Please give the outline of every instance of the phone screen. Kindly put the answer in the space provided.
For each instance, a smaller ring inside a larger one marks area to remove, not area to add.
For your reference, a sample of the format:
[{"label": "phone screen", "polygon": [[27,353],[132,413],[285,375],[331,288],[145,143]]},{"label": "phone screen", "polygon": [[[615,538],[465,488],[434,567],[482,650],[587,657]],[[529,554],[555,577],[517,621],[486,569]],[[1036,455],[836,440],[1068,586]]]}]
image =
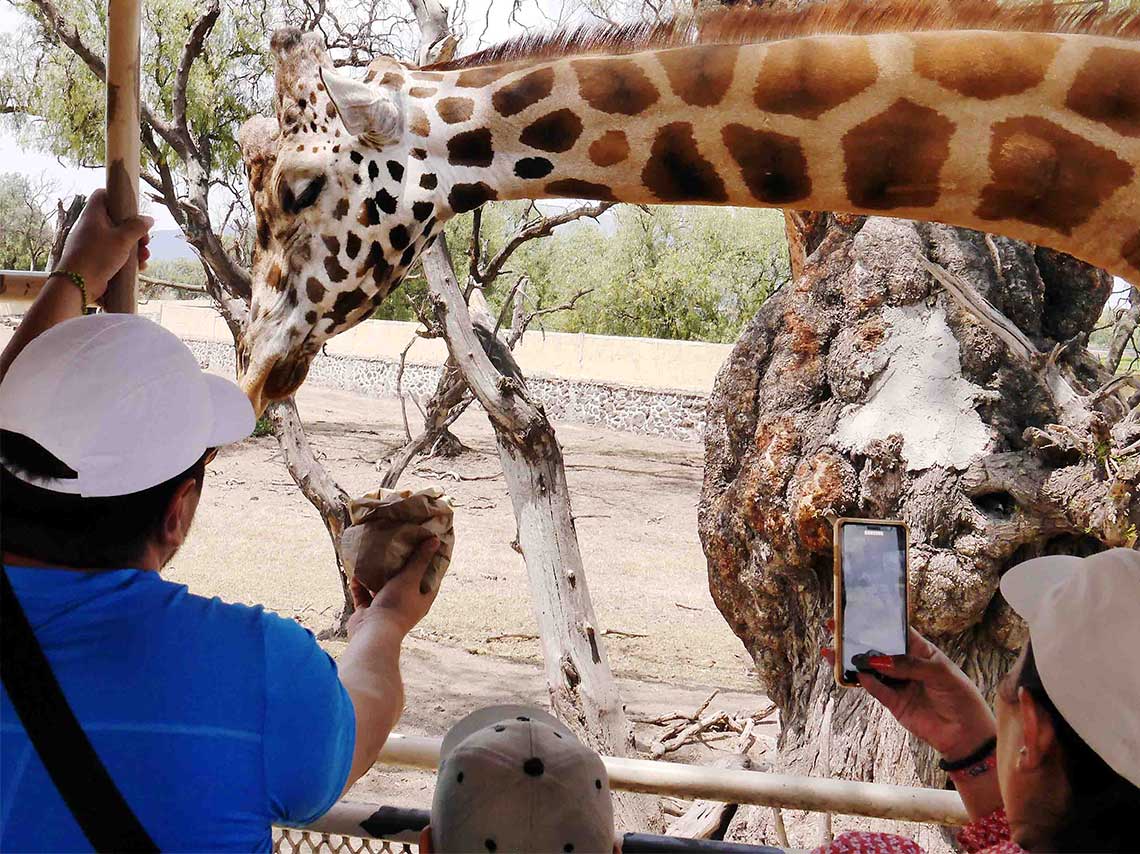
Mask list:
[{"label": "phone screen", "polygon": [[902,526],[848,522],[842,525],[841,544],[843,631],[843,677],[845,682],[856,683],[858,673],[851,658],[862,653],[890,655],[903,654],[907,649],[906,546],[905,532]]}]

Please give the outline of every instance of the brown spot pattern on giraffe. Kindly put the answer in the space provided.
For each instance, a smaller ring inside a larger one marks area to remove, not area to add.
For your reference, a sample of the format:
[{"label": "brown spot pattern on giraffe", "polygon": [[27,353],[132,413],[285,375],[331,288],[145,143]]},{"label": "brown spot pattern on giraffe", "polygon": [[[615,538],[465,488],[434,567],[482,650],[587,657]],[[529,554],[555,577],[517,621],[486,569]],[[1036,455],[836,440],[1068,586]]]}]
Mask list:
[{"label": "brown spot pattern on giraffe", "polygon": [[911,36],[915,46],[914,69],[919,75],[966,97],[987,100],[1022,93],[1042,83],[1062,43],[1060,38],[1048,34],[964,32],[960,33],[919,33]]},{"label": "brown spot pattern on giraffe", "polygon": [[426,137],[430,135],[430,121],[426,113],[418,107],[413,106],[408,110],[409,120],[408,129],[413,134],[422,137]]},{"label": "brown spot pattern on giraffe", "polygon": [[461,72],[456,79],[456,86],[462,88],[476,88],[484,86],[499,79],[513,70],[510,66],[496,65],[490,66],[473,68]]},{"label": "brown spot pattern on giraffe", "polygon": [[1140,230],[1135,235],[1125,242],[1122,251],[1122,255],[1126,263],[1130,265],[1132,269],[1140,273]]},{"label": "brown spot pattern on giraffe", "polygon": [[335,256],[339,254],[340,248],[339,239],[335,236],[326,235],[321,237],[324,245],[329,254]]},{"label": "brown spot pattern on giraffe", "polygon": [[320,304],[324,298],[325,294],[325,288],[323,284],[314,277],[309,277],[306,282],[306,295],[310,302],[315,305]]},{"label": "brown spot pattern on giraffe", "polygon": [[282,270],[280,264],[274,263],[266,275],[266,283],[269,288],[277,291],[281,291]]},{"label": "brown spot pattern on giraffe", "polygon": [[492,104],[496,111],[506,118],[519,113],[549,96],[552,91],[555,77],[553,69],[548,66],[536,70],[504,86],[493,93]]},{"label": "brown spot pattern on giraffe", "polygon": [[1050,121],[1034,116],[1006,119],[994,125],[989,158],[992,182],[983,189],[980,204],[974,213],[982,220],[1014,220],[1055,230],[1067,235],[1076,227],[1087,221],[1096,208],[1133,178],[1133,168],[1114,153]]},{"label": "brown spot pattern on giraffe", "polygon": [[605,133],[589,145],[588,153],[592,163],[602,167],[607,167],[622,162],[628,158],[630,150],[628,140],[625,133],[619,130],[613,130]]},{"label": "brown spot pattern on giraffe", "polygon": [[464,122],[472,117],[475,102],[470,98],[464,97],[447,97],[440,100],[436,105],[436,109],[441,118],[448,124],[454,124]]},{"label": "brown spot pattern on giraffe", "polygon": [[364,292],[358,288],[338,294],[330,311],[326,313],[325,317],[333,322],[334,326],[340,326],[346,323],[349,314],[363,303],[365,298]]},{"label": "brown spot pattern on giraffe", "polygon": [[632,59],[585,59],[570,62],[579,80],[579,91],[582,98],[596,110],[610,114],[637,115],[659,100],[659,92],[645,72]]},{"label": "brown spot pattern on giraffe", "polygon": [[657,54],[657,59],[664,68],[673,92],[687,104],[694,106],[715,106],[723,100],[733,81],[736,62],[740,48],[736,45],[709,45],[662,51]]},{"label": "brown spot pattern on giraffe", "polygon": [[572,148],[583,131],[583,122],[571,109],[564,108],[548,114],[534,121],[522,131],[519,138],[522,143],[530,147],[549,152],[565,152]]},{"label": "brown spot pattern on giraffe", "polygon": [[333,118],[337,116],[337,110],[335,105],[331,100],[327,102],[325,110],[326,114],[329,118]]},{"label": "brown spot pattern on giraffe", "polygon": [[410,97],[421,98],[426,98],[434,96],[438,91],[436,87],[413,86],[409,90]]},{"label": "brown spot pattern on giraffe", "polygon": [[712,163],[703,157],[698,150],[691,122],[674,122],[659,129],[652,145],[650,155],[641,175],[642,182],[662,202],[684,202],[688,201],[723,202],[728,199],[724,184]]},{"label": "brown spot pattern on giraffe", "polygon": [[436,188],[438,181],[437,176],[433,173],[426,173],[420,176],[419,183],[420,187],[431,190]]},{"label": "brown spot pattern on giraffe", "polygon": [[367,198],[362,203],[357,219],[358,223],[363,226],[373,226],[379,224],[379,213],[375,198]]},{"label": "brown spot pattern on giraffe", "polygon": [[743,179],[753,196],[762,203],[777,204],[794,202],[810,196],[811,185],[806,158],[799,140],[783,134],[751,128],[738,124],[729,124],[722,131],[722,138],[728,151],[740,167]]},{"label": "brown spot pattern on giraffe", "polygon": [[919,208],[933,206],[939,198],[941,170],[949,156],[949,141],[955,129],[954,123],[936,111],[901,98],[884,111],[852,129],[842,139],[845,166],[844,179],[849,199],[857,207],[869,210],[889,210],[899,208]]},{"label": "brown spot pattern on giraffe", "polygon": [[578,179],[569,178],[549,182],[546,186],[546,192],[556,196],[567,198],[592,199],[606,201],[615,201],[612,190],[609,186],[590,182]]},{"label": "brown spot pattern on giraffe", "polygon": [[1093,50],[1077,75],[1066,99],[1066,106],[1083,117],[1106,124],[1119,134],[1130,137],[1140,137],[1140,54],[1137,50],[1111,47],[1098,47]]},{"label": "brown spot pattern on giraffe", "polygon": [[401,74],[394,72],[386,72],[379,81],[381,86],[403,86],[405,79]]},{"label": "brown spot pattern on giraffe", "polygon": [[447,144],[449,164],[464,166],[486,167],[491,165],[493,158],[492,135],[490,130],[486,128],[481,128],[474,130],[460,133],[450,139]]},{"label": "brown spot pattern on giraffe", "polygon": [[333,282],[341,282],[347,278],[348,273],[339,262],[336,256],[330,255],[324,259],[324,266],[329,279]]},{"label": "brown spot pattern on giraffe", "polygon": [[349,208],[349,204],[347,198],[342,198],[338,200],[333,212],[334,219],[341,220],[347,215]]},{"label": "brown spot pattern on giraffe", "polygon": [[381,244],[377,241],[372,241],[370,245],[369,250],[357,272],[357,277],[362,278],[379,264],[383,263],[383,250]]},{"label": "brown spot pattern on giraffe", "polygon": [[530,158],[522,158],[515,163],[514,170],[515,175],[526,180],[531,180],[541,178],[550,174],[553,170],[553,163],[548,159],[541,157],[532,157]]},{"label": "brown spot pattern on giraffe", "polygon": [[359,253],[362,243],[360,237],[354,232],[349,232],[346,238],[345,245],[345,253],[350,260],[355,259]]},{"label": "brown spot pattern on giraffe", "polygon": [[498,199],[497,191],[483,182],[456,184],[449,193],[449,205],[456,214],[461,214],[473,210],[486,202]]},{"label": "brown spot pattern on giraffe", "polygon": [[871,86],[878,79],[878,70],[864,39],[833,38],[806,38],[772,43],[764,47],[764,56],[754,93],[755,105],[763,111],[813,119],[850,100]]}]

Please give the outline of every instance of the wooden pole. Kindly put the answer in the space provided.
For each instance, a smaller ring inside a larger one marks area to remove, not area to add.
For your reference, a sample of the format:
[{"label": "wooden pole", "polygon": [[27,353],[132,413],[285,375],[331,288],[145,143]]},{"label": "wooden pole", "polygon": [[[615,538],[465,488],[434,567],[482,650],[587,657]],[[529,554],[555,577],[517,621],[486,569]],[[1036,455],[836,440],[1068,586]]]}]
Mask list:
[{"label": "wooden pole", "polygon": [[[106,181],[108,206],[112,220],[119,223],[138,214],[138,193],[141,151],[139,109],[141,0],[108,0],[108,26],[106,108]],[[133,313],[137,310],[137,280],[138,264],[136,252],[132,252],[125,266],[110,282],[103,301],[104,308],[110,312]]]},{"label": "wooden pole", "polygon": [[[957,792],[896,785],[774,774],[756,771],[727,769],[678,763],[602,756],[612,789],[792,809],[958,826],[966,825],[969,817]],[[433,770],[438,766],[441,739],[392,734],[380,754],[378,763]]]}]

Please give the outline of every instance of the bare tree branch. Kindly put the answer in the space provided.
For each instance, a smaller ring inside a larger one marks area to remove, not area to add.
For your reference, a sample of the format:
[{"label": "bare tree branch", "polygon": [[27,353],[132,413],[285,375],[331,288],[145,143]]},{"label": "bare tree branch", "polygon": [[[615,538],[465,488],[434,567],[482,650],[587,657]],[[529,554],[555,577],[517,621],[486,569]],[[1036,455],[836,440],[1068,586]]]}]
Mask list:
[{"label": "bare tree branch", "polygon": [[204,49],[205,41],[217,20],[220,13],[219,0],[211,0],[205,12],[196,20],[184,45],[178,66],[173,89],[173,112],[174,126],[181,137],[188,153],[197,158],[198,150],[188,128],[186,114],[189,77],[194,63]]},{"label": "bare tree branch", "polygon": [[612,202],[601,202],[568,210],[554,216],[542,216],[525,224],[516,231],[503,247],[481,272],[478,282],[492,282],[499,274],[513,253],[528,241],[548,236],[559,226],[585,217],[596,218],[616,204]]}]

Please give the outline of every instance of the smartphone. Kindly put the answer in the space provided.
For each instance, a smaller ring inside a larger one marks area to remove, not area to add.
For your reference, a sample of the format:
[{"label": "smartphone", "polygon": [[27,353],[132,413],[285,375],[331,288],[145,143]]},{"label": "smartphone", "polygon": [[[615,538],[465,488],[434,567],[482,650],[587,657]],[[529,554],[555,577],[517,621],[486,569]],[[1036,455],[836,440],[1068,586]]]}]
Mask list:
[{"label": "smartphone", "polygon": [[835,566],[835,675],[837,683],[844,687],[858,687],[857,669],[852,659],[858,655],[893,655],[906,653],[908,637],[908,616],[907,529],[902,521],[851,519],[838,519],[834,527]]}]

